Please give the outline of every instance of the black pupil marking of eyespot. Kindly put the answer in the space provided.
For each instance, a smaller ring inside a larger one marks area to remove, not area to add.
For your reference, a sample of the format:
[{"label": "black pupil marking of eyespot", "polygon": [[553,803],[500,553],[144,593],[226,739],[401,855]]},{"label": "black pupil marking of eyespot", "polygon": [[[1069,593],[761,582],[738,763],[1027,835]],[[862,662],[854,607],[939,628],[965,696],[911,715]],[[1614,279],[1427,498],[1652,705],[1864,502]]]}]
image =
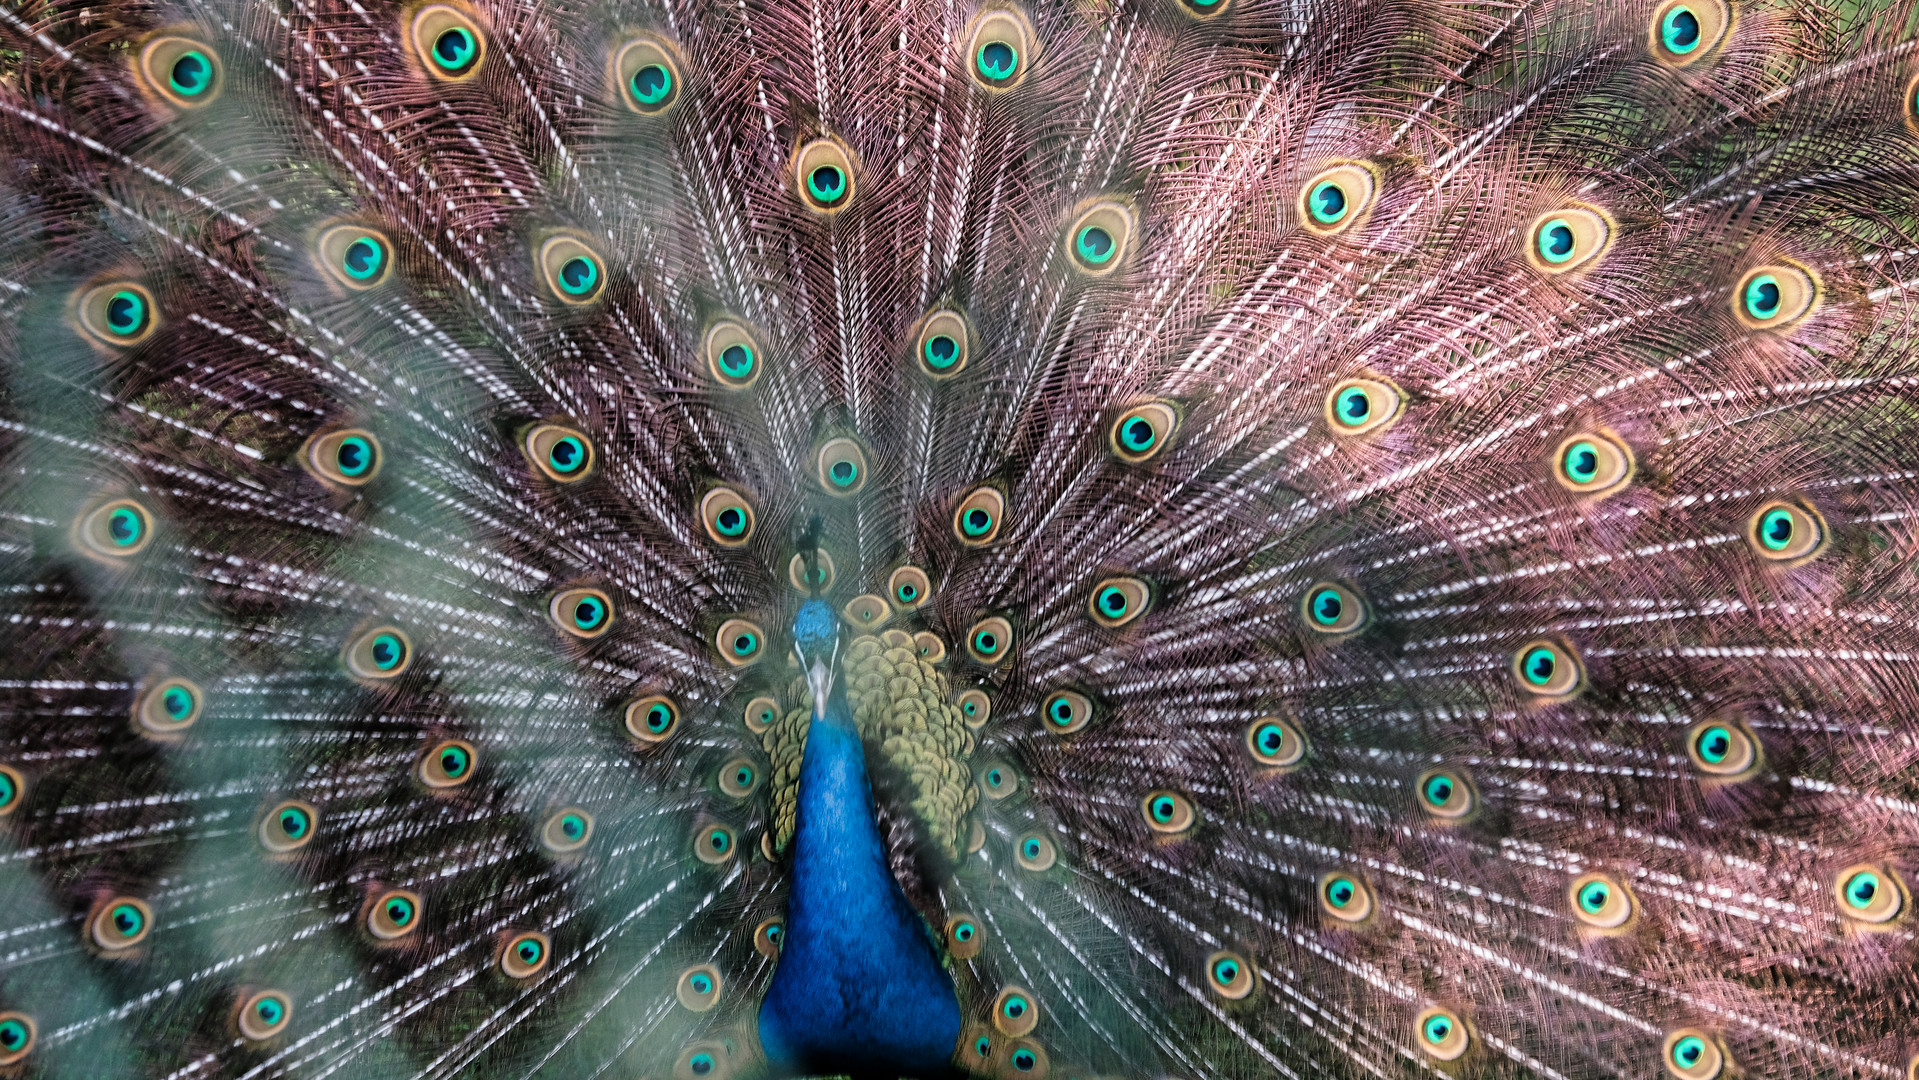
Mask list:
[{"label": "black pupil marking of eyespot", "polygon": [[1035,840],[1028,840],[1024,846],[1024,852],[1027,858],[1032,859],[1038,858],[1041,852],[1040,844]]},{"label": "black pupil marking of eyespot", "polygon": [[996,769],[988,772],[987,777],[988,783],[992,786],[997,787],[1002,785],[1003,779],[1001,772]]},{"label": "black pupil marking of eyespot", "polygon": [[350,273],[358,277],[368,276],[378,267],[380,260],[378,246],[371,241],[363,238],[353,242],[348,248],[344,257],[345,264]]},{"label": "black pupil marking of eyespot", "polygon": [[397,663],[399,656],[399,650],[396,642],[386,638],[382,638],[374,642],[371,651],[376,664],[383,668],[390,667]]},{"label": "black pupil marking of eyespot", "polygon": [[1428,800],[1435,804],[1444,804],[1449,800],[1453,792],[1453,787],[1451,781],[1440,776],[1429,781],[1426,792]]},{"label": "black pupil marking of eyespot", "polygon": [[720,359],[722,367],[727,373],[736,377],[741,376],[750,370],[752,362],[750,352],[743,346],[736,344],[729,346],[722,350]]},{"label": "black pupil marking of eyespot", "polygon": [[1270,727],[1262,730],[1260,737],[1260,746],[1269,753],[1277,753],[1283,742],[1283,733],[1276,729]]},{"label": "black pupil marking of eyespot", "polygon": [[822,201],[835,201],[844,193],[844,175],[838,167],[830,165],[821,165],[814,169],[809,176],[809,184],[814,194]]},{"label": "black pupil marking of eyespot", "polygon": [[1780,289],[1776,283],[1764,283],[1757,288],[1754,306],[1756,312],[1769,315],[1779,307],[1780,301]]},{"label": "black pupil marking of eyespot", "polygon": [[124,545],[132,542],[139,534],[137,517],[131,512],[123,509],[114,513],[109,520],[109,533],[116,542]]},{"label": "black pupil marking of eyespot", "polygon": [[1084,229],[1079,240],[1089,257],[1095,259],[1104,259],[1111,250],[1113,245],[1111,235],[1103,228],[1095,226]]},{"label": "black pupil marking of eyespot", "polygon": [[1058,699],[1053,704],[1051,712],[1056,722],[1063,725],[1071,721],[1073,711],[1071,705],[1064,699]]},{"label": "black pupil marking of eyespot", "polygon": [[899,585],[898,594],[902,600],[911,601],[917,596],[917,588],[909,582]]},{"label": "black pupil marking of eyespot", "polygon": [[1174,813],[1175,807],[1171,799],[1162,797],[1153,803],[1153,813],[1155,818],[1163,823],[1171,819]]},{"label": "black pupil marking of eyespot", "polygon": [[1710,760],[1716,762],[1724,758],[1729,753],[1731,746],[1729,736],[1723,731],[1715,730],[1708,733],[1707,737],[1702,742],[1704,755]]},{"label": "black pupil marking of eyespot", "polygon": [[443,770],[448,776],[458,776],[465,770],[464,754],[457,750],[447,750],[441,756],[440,763]]},{"label": "black pupil marking of eyespot", "polygon": [[730,534],[736,533],[744,528],[744,515],[738,508],[726,508],[717,515],[717,523],[722,532]]},{"label": "black pupil marking of eyespot", "polygon": [[0,1045],[9,1050],[17,1049],[25,1041],[25,1034],[23,1026],[14,1021],[9,1021],[4,1024],[0,1024]]},{"label": "black pupil marking of eyespot", "polygon": [[1545,650],[1537,650],[1530,660],[1530,673],[1535,682],[1544,683],[1552,677],[1556,667],[1556,662],[1549,652]]},{"label": "black pupil marking of eyespot", "polygon": [[1140,418],[1134,418],[1126,423],[1123,434],[1128,447],[1136,450],[1148,448],[1152,443],[1155,435],[1152,423]]},{"label": "black pupil marking of eyespot", "polygon": [[1676,48],[1684,49],[1697,42],[1700,32],[1700,27],[1697,17],[1688,10],[1681,9],[1672,16],[1670,22],[1672,30],[1671,41]]},{"label": "black pupil marking of eyespot", "polygon": [[1334,883],[1329,890],[1329,896],[1336,905],[1343,906],[1351,900],[1354,894],[1354,890],[1350,883],[1342,880]]},{"label": "black pupil marking of eyespot", "polygon": [[463,29],[451,28],[439,35],[435,43],[434,50],[437,58],[444,66],[455,67],[464,61],[471,47],[469,36]]},{"label": "black pupil marking of eyespot", "polygon": [[1689,1066],[1695,1064],[1703,1053],[1703,1047],[1687,1042],[1677,1050],[1676,1056],[1682,1059],[1683,1064]]},{"label": "black pupil marking of eyespot", "polygon": [[638,96],[649,103],[656,101],[668,87],[668,77],[664,68],[659,65],[649,65],[636,72],[632,78],[633,85]]},{"label": "black pupil marking of eyespot", "polygon": [[116,908],[112,915],[112,920],[117,930],[123,935],[130,935],[139,929],[140,921],[137,913],[128,907]]},{"label": "black pupil marking of eyespot", "polygon": [[1015,1067],[1023,1071],[1030,1071],[1036,1063],[1036,1059],[1030,1051],[1020,1050],[1014,1053],[1012,1060]]},{"label": "black pupil marking of eyespot", "polygon": [[1595,451],[1588,449],[1582,449],[1575,452],[1572,459],[1572,470],[1575,475],[1582,478],[1590,477],[1596,474],[1598,465],[1598,457]]},{"label": "black pupil marking of eyespot", "polygon": [[714,850],[720,852],[725,852],[727,845],[727,837],[724,832],[716,831],[709,836],[709,841]]},{"label": "black pupil marking of eyespot", "polygon": [[1101,607],[1112,615],[1123,614],[1127,607],[1127,599],[1121,591],[1115,588],[1107,589],[1101,596]]},{"label": "black pupil marking of eyespot", "polygon": [[698,1055],[691,1060],[689,1067],[696,1075],[705,1075],[713,1069],[713,1061],[705,1055]]},{"label": "black pupil marking of eyespot", "polygon": [[955,937],[959,940],[963,942],[971,939],[974,933],[972,926],[968,924],[963,924],[955,929]]},{"label": "black pupil marking of eyespot", "polygon": [[594,598],[586,598],[578,602],[575,611],[575,622],[583,628],[591,628],[597,626],[604,618],[605,610],[602,604]]},{"label": "black pupil marking of eyespot", "polygon": [[581,836],[584,831],[584,822],[580,818],[573,816],[567,816],[561,820],[561,831],[567,837],[576,839]]},{"label": "black pupil marking of eyespot", "polygon": [[1317,193],[1319,214],[1327,218],[1335,218],[1344,212],[1346,205],[1346,198],[1342,189],[1334,184],[1324,184]]},{"label": "black pupil marking of eyespot", "polygon": [[523,962],[530,964],[538,960],[540,953],[539,945],[529,941],[521,944],[518,951]]},{"label": "black pupil marking of eyespot", "polygon": [[957,342],[949,336],[939,335],[928,340],[927,351],[930,357],[942,364],[950,363],[957,356],[958,350]]},{"label": "black pupil marking of eyespot", "polygon": [[1570,227],[1563,225],[1557,225],[1548,229],[1546,243],[1547,251],[1556,256],[1565,256],[1572,252],[1575,242],[1575,237]]},{"label": "black pupil marking of eyespot", "polygon": [[1001,78],[1011,74],[1015,61],[1014,51],[1007,43],[994,41],[987,44],[980,50],[980,58],[984,67]]},{"label": "black pupil marking of eyespot", "polygon": [[584,458],[583,447],[579,440],[569,437],[560,440],[554,444],[550,452],[550,460],[557,470],[564,472],[572,471],[580,465]]},{"label": "black pupil marking of eyespot", "polygon": [[1778,514],[1772,516],[1768,522],[1768,537],[1776,543],[1782,546],[1792,538],[1793,526],[1790,514]]},{"label": "black pupil marking of eyespot", "polygon": [[1012,1019],[1016,1019],[1022,1016],[1026,1010],[1025,1002],[1021,999],[1016,997],[1010,999],[1006,1002],[1004,1010],[1006,1016]]},{"label": "black pupil marking of eyespot", "polygon": [[736,653],[743,654],[751,652],[755,645],[755,640],[752,635],[742,634],[735,638],[733,646]]},{"label": "black pupil marking of eyespot", "polygon": [[1355,389],[1347,391],[1344,396],[1343,409],[1345,415],[1355,422],[1362,420],[1368,416],[1371,410],[1370,397],[1362,391]]},{"label": "black pupil marking of eyespot", "polygon": [[175,719],[183,719],[191,710],[193,703],[192,695],[184,689],[179,687],[168,688],[162,699],[163,706],[168,714]]},{"label": "black pupil marking of eyespot", "polygon": [[976,534],[985,532],[990,527],[992,522],[991,515],[983,509],[976,508],[968,511],[966,518],[966,524],[969,530]]},{"label": "black pupil marking of eyespot", "polygon": [[849,483],[853,478],[856,472],[855,468],[850,462],[842,461],[832,464],[830,474],[835,481],[842,484]]},{"label": "black pupil marking of eyespot", "polygon": [[304,834],[307,826],[305,814],[295,810],[287,810],[280,815],[279,822],[282,832],[291,838],[298,838]]},{"label": "black pupil marking of eyespot", "polygon": [[190,52],[179,57],[172,66],[171,77],[177,88],[189,94],[198,93],[209,79],[210,73],[210,66],[205,58],[196,53]]},{"label": "black pupil marking of eyespot", "polygon": [[1316,598],[1317,614],[1322,621],[1330,623],[1338,620],[1343,610],[1343,605],[1337,593],[1327,589]]},{"label": "black pupil marking of eyespot", "polygon": [[109,328],[115,332],[123,335],[130,334],[139,327],[139,301],[129,294],[116,294],[110,298],[107,304],[107,315]]}]

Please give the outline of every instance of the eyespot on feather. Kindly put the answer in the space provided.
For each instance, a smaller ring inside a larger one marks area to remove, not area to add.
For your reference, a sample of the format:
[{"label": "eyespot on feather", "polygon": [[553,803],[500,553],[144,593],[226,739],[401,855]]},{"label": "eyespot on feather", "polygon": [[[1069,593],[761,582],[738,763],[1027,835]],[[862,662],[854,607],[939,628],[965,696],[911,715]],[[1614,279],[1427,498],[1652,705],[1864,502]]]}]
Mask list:
[{"label": "eyespot on feather", "polygon": [[1783,261],[1756,267],[1746,272],[1735,285],[1731,300],[1734,316],[1744,328],[1754,331],[1784,332],[1801,322],[1816,311],[1824,296],[1823,283],[1813,271],[1796,263]]},{"label": "eyespot on feather", "polygon": [[454,82],[468,80],[480,70],[487,51],[487,39],[477,22],[462,10],[446,4],[429,4],[414,11],[408,21],[408,37],[423,69],[432,79]]},{"label": "eyespot on feather", "polygon": [[1623,490],[1632,480],[1635,464],[1631,448],[1614,434],[1603,431],[1579,431],[1562,439],[1553,452],[1552,467],[1554,479],[1569,492],[1595,499],[1603,498]]},{"label": "eyespot on feather", "polygon": [[138,697],[134,711],[135,727],[147,736],[164,738],[183,732],[200,717],[205,701],[204,694],[197,684],[183,678],[169,677],[156,682]]},{"label": "eyespot on feather", "polygon": [[256,835],[262,847],[272,854],[281,855],[289,854],[306,846],[316,834],[319,817],[317,809],[307,802],[296,800],[286,800],[270,808],[257,824]]},{"label": "eyespot on feather", "polygon": [[1441,822],[1454,823],[1464,821],[1473,815],[1478,808],[1478,795],[1469,778],[1463,770],[1451,767],[1426,770],[1415,779],[1414,788],[1416,799],[1422,811]]},{"label": "eyespot on feather", "polygon": [[152,930],[153,916],[151,909],[144,900],[129,896],[117,896],[98,904],[88,922],[88,932],[93,944],[107,955],[123,954],[146,939]]},{"label": "eyespot on feather", "polygon": [[1761,560],[1787,568],[1798,566],[1821,555],[1829,544],[1830,535],[1823,515],[1809,505],[1798,501],[1774,500],[1763,505],[1749,518],[1746,536],[1750,548]]},{"label": "eyespot on feather", "polygon": [[564,633],[575,638],[590,640],[604,635],[615,622],[615,610],[611,598],[603,590],[587,587],[579,587],[560,591],[551,598],[548,605],[548,615],[553,624]]},{"label": "eyespot on feather", "polygon": [[593,304],[602,297],[608,278],[607,266],[603,257],[581,238],[570,234],[550,235],[539,244],[536,254],[536,262],[543,282],[550,296],[567,306],[578,307]]},{"label": "eyespot on feather", "polygon": [[541,845],[551,852],[557,854],[568,854],[579,851],[590,842],[595,824],[593,815],[578,807],[565,807],[549,815],[543,825],[540,834]]},{"label": "eyespot on feather", "polygon": [[585,479],[595,469],[596,451],[593,442],[583,431],[567,425],[552,423],[542,423],[529,427],[520,441],[522,453],[539,474],[556,483],[569,484]]},{"label": "eyespot on feather", "polygon": [[1307,180],[1298,193],[1295,208],[1298,222],[1308,231],[1324,236],[1337,236],[1357,228],[1369,217],[1379,183],[1378,168],[1367,162],[1349,161],[1335,163]]},{"label": "eyespot on feather", "polygon": [[1339,924],[1354,926],[1369,922],[1376,913],[1377,903],[1370,886],[1360,874],[1344,871],[1332,871],[1322,875],[1318,884],[1317,893],[1321,911]]},{"label": "eyespot on feather", "polygon": [[954,701],[961,714],[963,722],[970,728],[977,730],[985,725],[990,718],[992,709],[991,699],[985,691],[978,688],[970,688],[959,694]]},{"label": "eyespot on feather", "polygon": [[732,667],[740,667],[756,663],[765,653],[765,632],[755,623],[742,617],[724,621],[715,633],[714,644],[723,661]]},{"label": "eyespot on feather", "polygon": [[1045,1080],[1050,1074],[1050,1064],[1044,1049],[1036,1042],[1030,1039],[1015,1039],[1005,1047],[1005,1068],[999,1075],[1020,1080]]},{"label": "eyespot on feather", "polygon": [[1619,931],[1627,927],[1637,913],[1637,902],[1628,887],[1615,877],[1600,872],[1590,872],[1575,878],[1568,887],[1566,895],[1568,907],[1576,921],[1586,930],[1601,932]]},{"label": "eyespot on feather", "polygon": [[443,790],[463,785],[470,780],[477,766],[477,753],[471,744],[462,740],[443,740],[433,745],[423,754],[416,767],[416,777],[430,789]]},{"label": "eyespot on feather", "polygon": [[370,431],[358,428],[339,428],[316,431],[304,444],[297,460],[308,473],[328,485],[351,488],[365,485],[377,477],[384,463],[383,447],[377,437]]},{"label": "eyespot on feather", "polygon": [[24,774],[18,769],[10,765],[0,764],[0,819],[15,812],[24,803],[27,790],[27,784]]},{"label": "eyespot on feather", "polygon": [[1074,218],[1064,238],[1066,253],[1072,265],[1081,273],[1093,277],[1107,276],[1124,265],[1136,226],[1134,212],[1125,204],[1109,198],[1086,203]]},{"label": "eyespot on feather", "polygon": [[1526,259],[1534,269],[1550,276],[1557,276],[1593,264],[1609,250],[1618,228],[1606,212],[1597,207],[1582,203],[1569,203],[1536,217],[1527,231]]},{"label": "eyespot on feather", "polygon": [[872,632],[890,620],[892,611],[885,598],[875,594],[862,594],[845,603],[841,613],[854,628],[863,632]]},{"label": "eyespot on feather", "polygon": [[712,541],[722,546],[731,548],[745,545],[751,540],[756,526],[756,518],[751,504],[740,490],[724,485],[718,485],[709,490],[701,499],[698,510],[703,529]]},{"label": "eyespot on feather", "polygon": [[812,567],[808,567],[805,553],[796,553],[789,559],[787,577],[790,585],[803,595],[824,594],[832,589],[837,579],[836,566],[829,552],[822,548],[813,550]]},{"label": "eyespot on feather", "polygon": [[1027,1035],[1038,1025],[1039,1011],[1037,1002],[1029,992],[1019,987],[1007,987],[996,996],[992,1009],[992,1021],[995,1028],[1003,1034],[1015,1037]]},{"label": "eyespot on feather", "polygon": [[1885,928],[1909,908],[1908,890],[1902,878],[1888,866],[1870,863],[1860,863],[1848,867],[1835,876],[1832,889],[1833,900],[1839,913],[1857,927],[1864,929]]},{"label": "eyespot on feather", "polygon": [[784,935],[784,924],[782,919],[776,917],[764,920],[756,926],[754,934],[755,949],[763,956],[769,959],[777,960],[782,950]]},{"label": "eyespot on feather", "polygon": [[936,635],[928,631],[920,631],[913,635],[914,646],[920,657],[929,663],[937,665],[943,662],[949,656],[945,642]]},{"label": "eyespot on feather", "polygon": [[543,933],[529,931],[509,936],[504,943],[497,961],[500,970],[508,979],[521,980],[531,978],[544,969],[549,959],[551,947],[550,939]]},{"label": "eyespot on feather", "polygon": [[249,1042],[258,1043],[269,1041],[282,1032],[290,1021],[292,1010],[291,1000],[283,991],[263,990],[244,997],[239,1003],[235,1022],[241,1037]]},{"label": "eyespot on feather", "polygon": [[619,44],[613,50],[609,72],[614,94],[629,110],[647,116],[658,116],[672,108],[678,101],[682,86],[681,68],[675,50],[662,39],[641,35]]},{"label": "eyespot on feather", "polygon": [[865,487],[868,479],[868,463],[863,448],[852,438],[840,437],[829,440],[821,446],[816,458],[816,480],[829,495],[840,497],[855,495]]},{"label": "eyespot on feather", "polygon": [[1179,793],[1167,790],[1157,790],[1148,793],[1141,801],[1140,808],[1147,826],[1152,832],[1165,836],[1177,836],[1190,831],[1197,822],[1197,815],[1190,801]]},{"label": "eyespot on feather", "polygon": [[1415,1019],[1414,1029],[1418,1046],[1423,1053],[1437,1061],[1452,1062],[1464,1056],[1472,1044],[1471,1032],[1464,1019],[1452,1010],[1438,1006],[1431,1006],[1421,1011]]},{"label": "eyespot on feather", "polygon": [[200,109],[220,97],[224,82],[223,66],[218,51],[205,41],[193,36],[164,32],[152,37],[139,47],[133,68],[141,86],[169,106],[184,110]]},{"label": "eyespot on feather", "polygon": [[1289,769],[1299,764],[1307,754],[1308,744],[1304,735],[1293,722],[1278,716],[1266,716],[1255,719],[1248,727],[1246,733],[1246,748],[1257,764],[1276,769]]},{"label": "eyespot on feather", "polygon": [[1042,872],[1053,867],[1057,861],[1057,847],[1044,833],[1030,832],[1017,837],[1014,844],[1015,861],[1023,869],[1033,872]]},{"label": "eyespot on feather", "polygon": [[889,602],[901,611],[916,610],[925,606],[932,598],[930,577],[919,567],[907,565],[896,568],[889,576],[887,589]]},{"label": "eyespot on feather", "polygon": [[781,710],[777,700],[769,696],[758,696],[750,700],[746,705],[743,712],[743,721],[747,729],[754,734],[763,734],[779,718]]},{"label": "eyespot on feather", "polygon": [[733,1073],[730,1062],[731,1052],[727,1042],[709,1040],[691,1044],[682,1050],[674,1065],[673,1080],[731,1080]]},{"label": "eyespot on feather", "polygon": [[1714,1036],[1699,1028],[1683,1027],[1667,1033],[1663,1043],[1661,1057],[1667,1072],[1677,1080],[1716,1080],[1726,1068],[1726,1056],[1724,1050]]},{"label": "eyespot on feather", "polygon": [[1756,775],[1763,766],[1763,748],[1757,737],[1743,721],[1730,714],[1714,716],[1693,725],[1687,730],[1684,742],[1685,751],[1692,767],[1707,778],[1715,780],[1743,780]]},{"label": "eyespot on feather", "polygon": [[970,959],[978,954],[984,943],[984,934],[979,922],[969,915],[956,914],[949,917],[945,924],[944,935],[949,953],[955,958],[963,960]]},{"label": "eyespot on feather", "polygon": [[1144,579],[1127,576],[1117,576],[1104,579],[1095,584],[1088,597],[1088,612],[1099,625],[1111,629],[1116,629],[1130,624],[1147,612],[1152,600],[1152,588]]},{"label": "eyespot on feather", "polygon": [[726,761],[718,770],[717,783],[723,794],[736,799],[742,799],[751,795],[759,786],[761,775],[760,767],[750,759],[741,757]]},{"label": "eyespot on feather", "polygon": [[37,1041],[37,1026],[32,1018],[24,1013],[16,1011],[0,1012],[0,1068],[18,1064],[31,1053]]},{"label": "eyespot on feather", "polygon": [[683,1007],[697,1013],[703,1013],[713,1008],[719,1003],[723,986],[723,981],[717,969],[711,965],[699,965],[683,971],[676,985],[676,998]]},{"label": "eyespot on feather", "polygon": [[[630,703],[624,711],[624,725],[629,735],[641,743],[656,744],[664,741],[676,731],[680,714],[677,706],[670,698],[656,694],[642,697]],[[756,699],[756,701],[769,701],[772,699]]]},{"label": "eyespot on feather", "polygon": [[1570,699],[1583,689],[1585,678],[1583,666],[1577,653],[1566,643],[1551,639],[1536,639],[1523,646],[1513,655],[1512,672],[1519,688],[1536,699],[1555,701]]},{"label": "eyespot on feather", "polygon": [[970,356],[971,336],[967,321],[958,311],[937,310],[927,313],[920,321],[915,336],[914,355],[920,370],[929,377],[938,380],[950,378],[965,369]]},{"label": "eyespot on feather", "polygon": [[719,319],[710,326],[703,337],[702,348],[709,374],[722,387],[729,390],[743,390],[752,387],[758,380],[764,368],[764,351],[757,338],[745,325],[732,319]]},{"label": "eyespot on feather", "polygon": [[1013,7],[988,7],[975,16],[965,36],[965,63],[968,74],[979,88],[990,93],[1004,92],[1017,86],[1024,80],[1035,57],[1037,38],[1025,13]]},{"label": "eyespot on feather", "polygon": [[160,324],[160,310],[152,293],[141,283],[123,280],[109,282],[84,289],[75,294],[72,309],[74,318],[88,339],[100,345],[115,349],[127,348],[145,342]]},{"label": "eyespot on feather", "polygon": [[342,287],[357,292],[373,289],[388,280],[393,267],[393,245],[383,232],[357,224],[347,223],[328,227],[319,233],[314,246],[314,258],[322,272]]},{"label": "eyespot on feather", "polygon": [[1013,628],[1007,619],[995,616],[980,620],[968,630],[966,638],[966,651],[973,660],[984,665],[993,666],[1003,662],[1012,651],[1014,644]]},{"label": "eyespot on feather", "polygon": [[718,865],[729,861],[734,857],[737,846],[737,837],[733,830],[723,825],[711,824],[701,828],[695,835],[693,844],[696,857],[701,861],[710,865]]},{"label": "eyespot on feather", "polygon": [[841,212],[853,202],[856,192],[856,165],[851,151],[837,139],[829,136],[815,139],[804,144],[795,152],[793,160],[793,179],[802,204],[817,214],[832,215]]},{"label": "eyespot on feather", "polygon": [[343,654],[343,663],[354,676],[365,681],[380,682],[396,678],[409,668],[413,657],[413,648],[406,632],[390,625],[381,625],[365,631],[350,640]]},{"label": "eyespot on feather", "polygon": [[954,536],[965,547],[980,547],[990,544],[999,536],[1005,515],[1005,497],[998,489],[988,485],[981,485],[968,492],[954,510],[951,523]]},{"label": "eyespot on feather", "polygon": [[367,930],[379,942],[394,942],[412,934],[418,929],[423,911],[423,904],[418,894],[407,890],[387,890],[376,896],[368,906],[364,919]]},{"label": "eyespot on feather", "polygon": [[1091,722],[1093,711],[1092,701],[1086,695],[1070,689],[1063,689],[1053,693],[1046,698],[1041,707],[1042,729],[1057,735],[1070,734],[1084,729]]},{"label": "eyespot on feather", "polygon": [[1654,10],[1648,28],[1649,51],[1657,61],[1670,67],[1686,67],[1714,54],[1722,42],[1733,21],[1732,9],[1722,0],[1667,0]]},{"label": "eyespot on feather", "polygon": [[1363,600],[1354,591],[1339,583],[1322,581],[1310,586],[1301,599],[1300,613],[1304,625],[1313,633],[1329,637],[1337,637],[1351,634],[1363,628],[1367,621],[1367,609]]},{"label": "eyespot on feather", "polygon": [[1019,774],[1009,766],[998,762],[986,762],[978,769],[977,778],[981,792],[987,799],[996,801],[1004,799],[1019,791]]},{"label": "eyespot on feather", "polygon": [[1360,376],[1342,380],[1331,389],[1325,401],[1324,416],[1330,431],[1337,437],[1359,436],[1379,431],[1396,422],[1404,412],[1406,401],[1405,395],[1393,382],[1377,376]]},{"label": "eyespot on feather", "polygon": [[1122,461],[1128,464],[1141,464],[1158,456],[1171,442],[1178,428],[1179,414],[1171,404],[1163,401],[1149,401],[1129,408],[1116,419],[1108,433],[1108,448]]},{"label": "eyespot on feather", "polygon": [[1208,988],[1215,994],[1225,999],[1235,1001],[1244,1000],[1252,994],[1258,983],[1255,967],[1244,957],[1231,951],[1218,951],[1210,955],[1205,962]]}]

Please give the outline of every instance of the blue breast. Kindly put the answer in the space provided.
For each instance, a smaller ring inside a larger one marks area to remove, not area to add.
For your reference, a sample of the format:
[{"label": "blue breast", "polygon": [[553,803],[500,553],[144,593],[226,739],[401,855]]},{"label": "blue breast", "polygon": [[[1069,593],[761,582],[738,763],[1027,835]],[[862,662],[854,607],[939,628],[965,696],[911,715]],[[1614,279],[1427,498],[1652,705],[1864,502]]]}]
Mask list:
[{"label": "blue breast", "polygon": [[959,1035],[960,1017],[955,991],[924,921],[906,899],[889,869],[876,821],[863,749],[842,695],[834,693],[825,716],[813,723],[803,757],[783,951],[759,1016],[760,1041],[772,1065],[799,1073],[872,1073],[929,1077],[947,1074]]}]

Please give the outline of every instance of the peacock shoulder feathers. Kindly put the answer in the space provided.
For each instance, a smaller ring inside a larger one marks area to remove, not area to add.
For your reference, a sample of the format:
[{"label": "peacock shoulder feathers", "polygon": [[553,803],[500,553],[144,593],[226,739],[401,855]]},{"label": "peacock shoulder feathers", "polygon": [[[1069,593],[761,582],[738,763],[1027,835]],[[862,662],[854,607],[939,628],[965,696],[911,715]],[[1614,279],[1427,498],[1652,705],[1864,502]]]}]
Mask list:
[{"label": "peacock shoulder feathers", "polygon": [[0,1077],[171,1080],[266,1078],[1376,1078],[1909,1080],[1919,1074],[1919,306],[1919,5],[1910,0],[964,0],[7,0],[0,27]]}]

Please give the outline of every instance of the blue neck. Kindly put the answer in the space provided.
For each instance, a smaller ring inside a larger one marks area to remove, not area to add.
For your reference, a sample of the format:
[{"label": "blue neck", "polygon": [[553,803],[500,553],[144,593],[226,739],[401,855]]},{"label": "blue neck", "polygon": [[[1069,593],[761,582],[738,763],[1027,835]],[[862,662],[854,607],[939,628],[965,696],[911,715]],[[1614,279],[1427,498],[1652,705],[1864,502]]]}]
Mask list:
[{"label": "blue neck", "polygon": [[769,1063],[794,1072],[936,1076],[949,1069],[961,1028],[956,994],[925,924],[893,878],[875,819],[863,748],[842,693],[834,691],[824,714],[813,721],[803,756],[783,950],[759,1015],[759,1035]]}]

